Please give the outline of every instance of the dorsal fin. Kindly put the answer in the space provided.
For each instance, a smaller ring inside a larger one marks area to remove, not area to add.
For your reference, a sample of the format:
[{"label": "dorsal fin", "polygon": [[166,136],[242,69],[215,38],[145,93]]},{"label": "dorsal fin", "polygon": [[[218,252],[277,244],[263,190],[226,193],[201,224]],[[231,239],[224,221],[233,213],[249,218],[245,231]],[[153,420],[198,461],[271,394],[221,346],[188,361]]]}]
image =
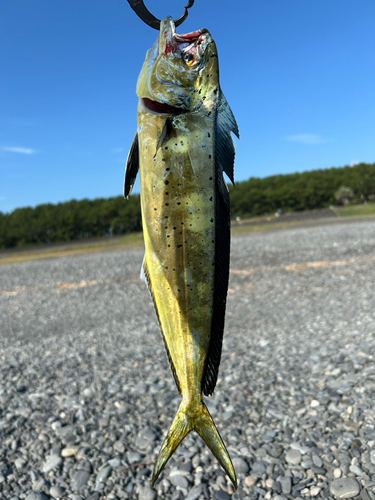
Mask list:
[{"label": "dorsal fin", "polygon": [[135,134],[127,159],[126,166],[124,184],[124,197],[128,198],[131,192],[138,172],[139,166],[139,154],[138,137],[138,133]]},{"label": "dorsal fin", "polygon": [[215,269],[214,300],[210,344],[205,362],[205,366],[201,385],[204,395],[211,395],[214,391],[216,385],[221,357],[226,303],[229,275],[230,245],[230,202],[228,189],[223,177],[224,171],[233,183],[234,146],[230,133],[234,133],[238,136],[238,128],[232,112],[224,96],[221,93],[217,111],[215,141],[215,182],[216,196],[215,245]]},{"label": "dorsal fin", "polygon": [[232,131],[239,139],[239,133],[236,121],[232,111],[224,95],[220,92],[217,114],[215,144],[215,152],[217,160],[217,166],[220,170],[225,172],[234,185],[234,172],[233,167],[234,163],[235,151],[234,144],[231,135]]}]

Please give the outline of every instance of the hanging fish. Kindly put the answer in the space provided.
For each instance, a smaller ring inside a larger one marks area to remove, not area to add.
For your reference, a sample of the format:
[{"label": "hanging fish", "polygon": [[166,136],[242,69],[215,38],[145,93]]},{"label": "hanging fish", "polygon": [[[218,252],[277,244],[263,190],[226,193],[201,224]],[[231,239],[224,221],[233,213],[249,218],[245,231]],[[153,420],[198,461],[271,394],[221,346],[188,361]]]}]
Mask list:
[{"label": "hanging fish", "polygon": [[203,395],[211,395],[216,385],[221,355],[229,271],[230,237],[230,200],[223,173],[233,182],[234,147],[230,132],[238,136],[238,126],[219,85],[218,59],[216,46],[209,32],[204,29],[181,35],[176,34],[174,20],[169,17],[160,22],[160,33],[155,43],[147,53],[137,84],[138,106],[138,128],[127,159],[124,192],[125,197],[129,196],[139,169],[145,253],[142,273],[151,294],[176,385],[182,396],[182,402],[157,458],[152,477],[152,485],[181,441],[192,431],[196,431],[213,453],[236,487],[237,483],[234,468],[225,446],[203,400]]}]

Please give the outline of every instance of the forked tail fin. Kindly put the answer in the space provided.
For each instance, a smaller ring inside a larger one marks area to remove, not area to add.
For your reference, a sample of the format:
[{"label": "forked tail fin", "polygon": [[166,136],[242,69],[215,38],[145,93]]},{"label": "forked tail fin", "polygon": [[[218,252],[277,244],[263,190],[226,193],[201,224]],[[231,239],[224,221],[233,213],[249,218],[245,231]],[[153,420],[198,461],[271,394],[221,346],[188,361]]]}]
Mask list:
[{"label": "forked tail fin", "polygon": [[186,435],[192,431],[196,431],[214,455],[229,477],[237,490],[237,481],[235,472],[230,458],[223,441],[204,402],[199,407],[195,407],[193,412],[188,412],[183,402],[182,402],[175,418],[165,439],[156,461],[154,468],[152,479],[152,485],[153,485],[166,464]]}]

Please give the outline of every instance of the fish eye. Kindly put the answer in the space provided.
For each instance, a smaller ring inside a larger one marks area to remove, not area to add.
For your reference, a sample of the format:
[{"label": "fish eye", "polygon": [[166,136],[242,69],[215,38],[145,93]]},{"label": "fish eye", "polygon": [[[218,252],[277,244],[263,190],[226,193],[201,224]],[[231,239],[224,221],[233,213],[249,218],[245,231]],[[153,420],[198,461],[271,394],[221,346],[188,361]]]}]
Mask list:
[{"label": "fish eye", "polygon": [[183,58],[187,66],[190,67],[194,65],[198,60],[196,56],[194,54],[190,53],[184,53],[183,56]]}]

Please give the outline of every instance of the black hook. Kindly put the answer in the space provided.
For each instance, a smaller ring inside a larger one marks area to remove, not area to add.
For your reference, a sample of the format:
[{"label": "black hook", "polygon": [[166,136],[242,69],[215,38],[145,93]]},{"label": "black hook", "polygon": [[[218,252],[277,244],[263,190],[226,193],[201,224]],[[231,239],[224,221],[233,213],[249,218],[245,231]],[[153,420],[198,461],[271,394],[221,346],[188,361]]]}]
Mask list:
[{"label": "black hook", "polygon": [[[157,30],[160,30],[160,25],[161,21],[151,14],[148,10],[144,4],[143,0],[128,0],[129,5],[144,22],[151,27]],[[176,27],[180,25],[187,18],[188,14],[188,9],[193,6],[195,0],[188,0],[188,4],[184,8],[184,12],[178,19],[174,21]]]}]

